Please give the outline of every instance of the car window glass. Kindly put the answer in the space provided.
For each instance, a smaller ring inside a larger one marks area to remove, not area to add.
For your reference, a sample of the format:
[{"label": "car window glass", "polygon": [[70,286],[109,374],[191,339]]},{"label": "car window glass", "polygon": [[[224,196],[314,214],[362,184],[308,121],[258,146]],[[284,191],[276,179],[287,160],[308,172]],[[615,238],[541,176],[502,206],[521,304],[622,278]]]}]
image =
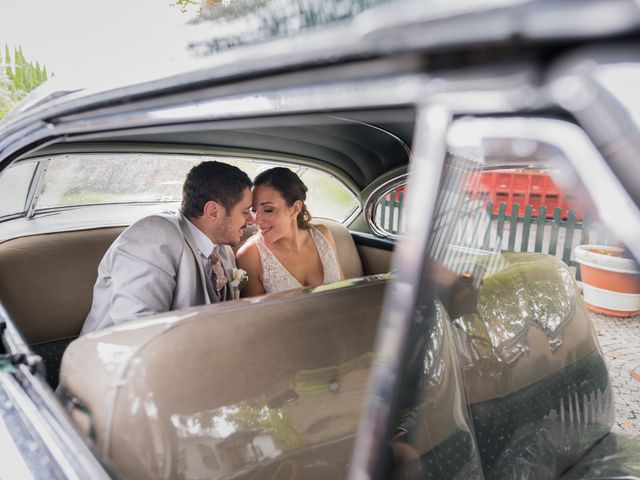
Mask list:
[{"label": "car window glass", "polygon": [[359,202],[356,196],[342,184],[328,174],[308,167],[305,167],[295,170],[298,175],[309,189],[307,193],[309,211],[314,216],[335,219],[344,218],[345,212],[351,214],[359,208]]},{"label": "car window glass", "polygon": [[[498,234],[495,229],[487,233],[486,242],[500,243],[504,249],[513,249],[515,244],[519,245],[525,240],[530,244],[527,248],[535,248],[537,221],[542,211],[546,220],[573,221],[580,231],[583,220],[591,228],[585,231],[585,235],[596,237],[602,242],[615,242],[614,238],[600,223],[593,203],[582,186],[566,189],[558,185],[559,172],[544,165],[524,167],[520,165],[505,165],[499,167],[480,168],[467,176],[461,187],[477,214],[478,207],[483,207],[487,215],[494,219],[502,218],[508,228],[513,215],[515,219],[516,230],[510,239],[509,232]],[[385,191],[376,202],[372,221],[378,229],[392,235],[403,235],[406,230],[406,217],[405,213],[407,190],[407,184],[405,180]],[[468,218],[459,224],[456,231],[458,236],[463,236],[470,242],[470,237],[477,236],[480,223],[467,223]],[[540,239],[543,250],[548,251],[550,238],[544,236]],[[527,239],[523,240],[523,231],[525,223],[531,225]],[[574,236],[574,247],[578,244],[579,238]],[[475,221],[481,222],[476,216]],[[524,222],[525,215],[528,221]]]},{"label": "car window glass", "polygon": [[406,227],[404,212],[406,193],[406,180],[401,183],[387,190],[380,196],[373,209],[374,214],[372,221],[378,229],[393,235],[399,235],[405,233]]},{"label": "car window glass", "polygon": [[[85,154],[52,156],[49,160],[42,191],[37,202],[36,209],[80,205],[139,202],[179,202],[185,176],[192,167],[205,160],[218,160],[235,165],[253,178],[260,172],[277,165],[264,160],[190,155],[165,155],[141,153],[137,154]],[[326,173],[306,167],[301,170],[303,179],[309,188],[308,201],[312,214],[342,221],[349,217],[359,206],[356,196],[338,179]],[[299,167],[291,167],[297,171]]]},{"label": "car window glass", "polygon": [[[445,161],[415,305],[412,309],[413,320],[397,414],[392,426],[395,436],[434,478],[468,477],[478,457],[485,477],[512,478],[514,465],[519,465],[518,475],[557,477],[584,454],[598,437],[608,433],[613,421],[612,389],[591,321],[591,315],[634,316],[640,308],[640,304],[630,305],[625,291],[637,282],[639,269],[623,245],[602,225],[591,198],[566,160],[556,152],[549,156],[539,148],[528,151],[523,159],[513,152],[519,138],[497,147],[463,155],[451,149]],[[629,273],[627,288],[593,279],[593,270],[610,263],[612,271]],[[587,420],[579,423],[570,420],[584,412],[590,412]],[[456,389],[464,391],[465,403],[459,404]],[[447,409],[434,399],[451,398]],[[582,296],[577,281],[584,287]]]},{"label": "car window glass", "polygon": [[37,163],[35,162],[24,162],[5,169],[0,175],[0,217],[23,212],[25,208],[26,199],[31,182]]}]

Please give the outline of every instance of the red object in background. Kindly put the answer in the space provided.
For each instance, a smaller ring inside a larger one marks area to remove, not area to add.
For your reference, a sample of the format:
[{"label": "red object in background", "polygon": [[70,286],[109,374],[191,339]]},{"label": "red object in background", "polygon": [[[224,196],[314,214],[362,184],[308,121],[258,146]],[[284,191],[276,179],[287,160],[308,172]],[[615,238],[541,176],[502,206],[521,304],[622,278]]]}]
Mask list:
[{"label": "red object in background", "polygon": [[593,212],[595,211],[588,195],[582,190],[576,190],[574,195],[567,194],[552,181],[548,173],[539,171],[493,170],[473,173],[468,179],[465,186],[465,190],[472,198],[493,202],[493,213],[498,213],[500,201],[506,203],[505,215],[511,215],[513,203],[519,203],[518,216],[524,216],[526,205],[533,205],[532,217],[538,217],[540,206],[546,206],[546,218],[553,218],[553,212],[556,207],[561,207],[561,218],[565,220],[568,216],[568,210],[573,208],[576,212],[576,221],[582,221],[585,211]]},{"label": "red object in background", "polygon": [[401,193],[403,198],[406,196],[406,186],[404,185],[400,187],[399,187],[391,192],[387,193],[385,197],[386,202],[390,202],[392,193],[393,193],[395,202],[400,202],[401,200]]}]

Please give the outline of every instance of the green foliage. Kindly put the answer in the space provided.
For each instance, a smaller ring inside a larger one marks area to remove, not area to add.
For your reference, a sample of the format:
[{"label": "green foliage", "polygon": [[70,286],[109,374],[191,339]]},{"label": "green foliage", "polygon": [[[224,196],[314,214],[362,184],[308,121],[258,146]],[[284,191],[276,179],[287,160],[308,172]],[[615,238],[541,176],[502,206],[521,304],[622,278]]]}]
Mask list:
[{"label": "green foliage", "polygon": [[188,10],[190,6],[194,6],[199,5],[200,1],[198,0],[176,0],[175,3],[172,3],[171,6],[177,6],[181,12],[182,13],[186,13]]},{"label": "green foliage", "polygon": [[28,93],[45,81],[48,77],[46,67],[41,67],[37,61],[35,64],[26,60],[21,47],[14,48],[12,56],[8,45],[5,45],[4,52],[4,57],[0,51],[0,118],[5,114],[19,101]]},{"label": "green foliage", "polygon": [[265,408],[259,408],[246,404],[241,404],[232,412],[225,414],[225,421],[234,424],[239,430],[250,429],[261,429],[271,433],[275,444],[277,448],[284,452],[303,446],[308,443],[306,439],[295,427],[286,410],[279,408],[273,409]]}]

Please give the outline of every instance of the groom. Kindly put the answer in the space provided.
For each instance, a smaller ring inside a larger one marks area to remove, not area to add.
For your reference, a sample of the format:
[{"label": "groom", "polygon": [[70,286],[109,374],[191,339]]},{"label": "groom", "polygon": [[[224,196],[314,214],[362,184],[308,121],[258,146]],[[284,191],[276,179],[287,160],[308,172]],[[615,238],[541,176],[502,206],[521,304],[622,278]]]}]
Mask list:
[{"label": "groom", "polygon": [[98,268],[98,277],[94,289],[92,306],[84,324],[81,335],[134,319],[158,313],[235,298],[234,293],[228,282],[232,277],[235,260],[231,246],[241,242],[244,227],[253,223],[251,212],[251,181],[247,175],[237,168],[220,162],[208,161],[191,168],[184,183],[182,204],[179,212],[167,212],[146,217],[134,223],[119,236],[107,251]]}]

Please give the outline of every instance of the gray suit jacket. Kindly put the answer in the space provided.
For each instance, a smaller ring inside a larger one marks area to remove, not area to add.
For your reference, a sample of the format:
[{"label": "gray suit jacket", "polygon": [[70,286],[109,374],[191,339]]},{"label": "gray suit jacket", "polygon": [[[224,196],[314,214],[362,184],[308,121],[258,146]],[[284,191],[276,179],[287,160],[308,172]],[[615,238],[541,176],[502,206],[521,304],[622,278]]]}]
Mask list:
[{"label": "gray suit jacket", "polygon": [[[185,218],[179,212],[166,212],[141,219],[126,229],[114,242],[104,256],[98,268],[98,277],[94,289],[92,306],[80,335],[134,319],[158,313],[218,302],[209,275],[205,273],[200,254],[188,231]],[[232,248],[221,244],[219,253],[228,279],[232,279],[232,271],[236,265]],[[233,299],[235,293],[228,283],[222,292],[223,299]]]}]

